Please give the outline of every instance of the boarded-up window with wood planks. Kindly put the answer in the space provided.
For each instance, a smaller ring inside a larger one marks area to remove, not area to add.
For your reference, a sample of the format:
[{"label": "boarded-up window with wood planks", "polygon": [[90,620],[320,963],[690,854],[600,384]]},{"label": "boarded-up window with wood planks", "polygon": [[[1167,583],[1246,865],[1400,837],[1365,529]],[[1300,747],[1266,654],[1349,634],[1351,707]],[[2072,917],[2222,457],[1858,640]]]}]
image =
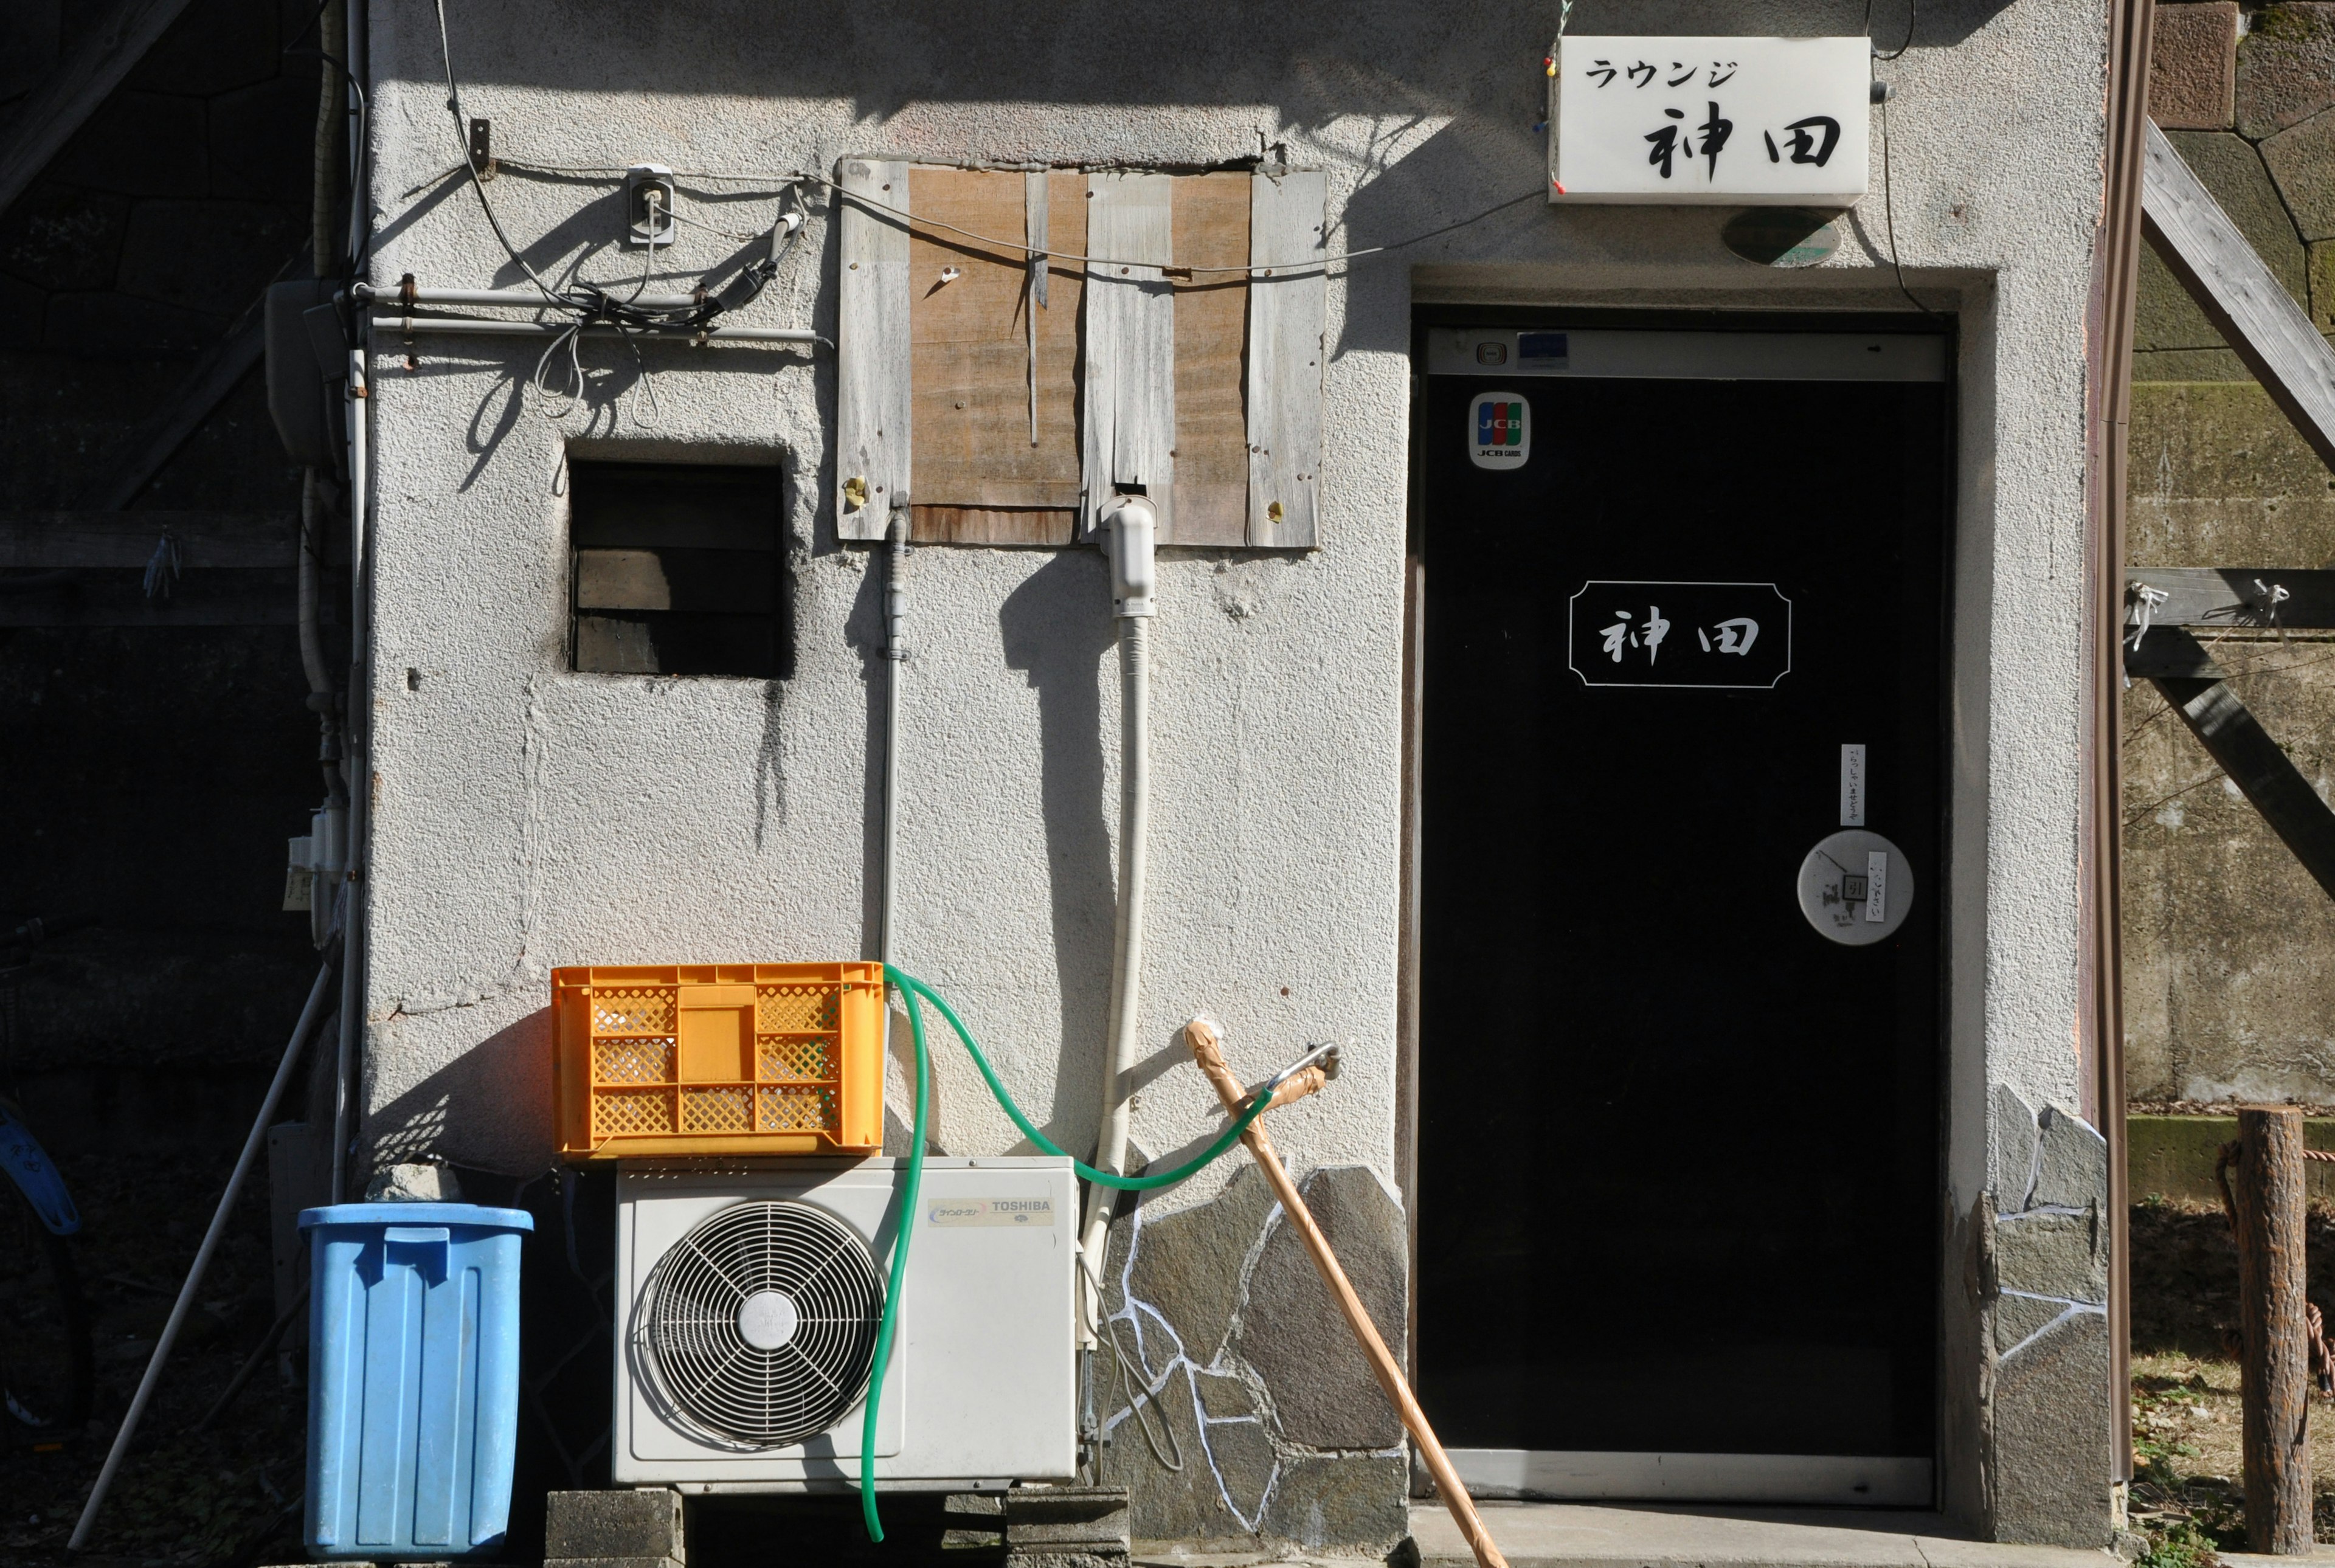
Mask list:
[{"label": "boarded-up window with wood planks", "polygon": [[911,498],[912,537],[921,542],[1063,547],[1084,538],[1088,514],[1119,485],[1141,484],[1160,508],[1162,545],[1312,547],[1322,360],[1322,177],[1317,173],[972,170],[849,158],[843,161],[837,498],[840,537],[881,539],[896,495]]}]

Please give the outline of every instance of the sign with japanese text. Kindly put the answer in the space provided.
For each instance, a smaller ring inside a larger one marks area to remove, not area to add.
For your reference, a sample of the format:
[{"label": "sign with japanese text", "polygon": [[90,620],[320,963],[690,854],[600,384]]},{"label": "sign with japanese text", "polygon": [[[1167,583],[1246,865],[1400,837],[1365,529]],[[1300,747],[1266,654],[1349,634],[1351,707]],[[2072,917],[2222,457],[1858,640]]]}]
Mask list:
[{"label": "sign with japanese text", "polygon": [[1551,85],[1550,200],[1597,203],[1852,206],[1866,192],[1871,82],[1870,40],[1861,36],[1811,39],[1572,35],[1563,38]]},{"label": "sign with japanese text", "polygon": [[1772,583],[1629,582],[1591,580],[1570,601],[1569,667],[1587,686],[1772,688],[1791,670],[1791,601]]}]

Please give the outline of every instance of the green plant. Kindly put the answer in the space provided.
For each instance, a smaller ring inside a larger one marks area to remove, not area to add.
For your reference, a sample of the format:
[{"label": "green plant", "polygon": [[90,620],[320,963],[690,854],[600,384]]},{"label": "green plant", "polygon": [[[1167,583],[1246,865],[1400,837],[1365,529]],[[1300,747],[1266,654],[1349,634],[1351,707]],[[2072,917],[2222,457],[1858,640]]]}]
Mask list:
[{"label": "green plant", "polygon": [[2137,1559],[2136,1568],[2217,1568],[2216,1543],[2206,1535],[2193,1519],[2174,1517],[2161,1529],[2147,1532],[2148,1549]]}]

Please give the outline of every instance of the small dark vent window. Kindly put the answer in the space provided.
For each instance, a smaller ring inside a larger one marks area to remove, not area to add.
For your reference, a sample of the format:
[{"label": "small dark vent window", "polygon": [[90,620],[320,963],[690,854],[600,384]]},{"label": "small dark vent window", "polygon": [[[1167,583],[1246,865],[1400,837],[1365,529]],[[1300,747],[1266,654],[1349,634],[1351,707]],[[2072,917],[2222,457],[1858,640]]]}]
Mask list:
[{"label": "small dark vent window", "polygon": [[781,678],[792,673],[790,607],[781,544],[782,475],[777,468],[576,462],[570,466],[574,669],[584,672]]}]

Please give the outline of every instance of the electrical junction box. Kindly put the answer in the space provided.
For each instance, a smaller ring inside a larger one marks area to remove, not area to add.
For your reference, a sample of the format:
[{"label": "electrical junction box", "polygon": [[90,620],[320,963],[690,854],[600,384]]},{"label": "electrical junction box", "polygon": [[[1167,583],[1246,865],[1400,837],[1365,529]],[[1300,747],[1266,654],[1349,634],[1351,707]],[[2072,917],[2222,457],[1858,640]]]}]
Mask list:
[{"label": "electrical junction box", "polygon": [[[671,1486],[685,1491],[850,1491],[858,1482],[866,1390],[898,1215],[903,1161],[819,1158],[715,1168],[624,1163],[618,1172],[617,1353],[611,1477],[616,1486]],[[1001,1490],[1012,1480],[1070,1480],[1076,1471],[1075,1302],[1077,1197],[1070,1162],[1054,1157],[929,1158],[925,1165],[890,1361],[884,1375],[874,1456],[878,1486],[895,1490]]]},{"label": "electrical junction box", "polygon": [[1758,37],[1570,35],[1562,38],[1550,82],[1549,198],[1553,203],[1777,205],[1846,208],[1866,194],[1872,92],[1871,40],[1863,36],[1796,39]]}]

